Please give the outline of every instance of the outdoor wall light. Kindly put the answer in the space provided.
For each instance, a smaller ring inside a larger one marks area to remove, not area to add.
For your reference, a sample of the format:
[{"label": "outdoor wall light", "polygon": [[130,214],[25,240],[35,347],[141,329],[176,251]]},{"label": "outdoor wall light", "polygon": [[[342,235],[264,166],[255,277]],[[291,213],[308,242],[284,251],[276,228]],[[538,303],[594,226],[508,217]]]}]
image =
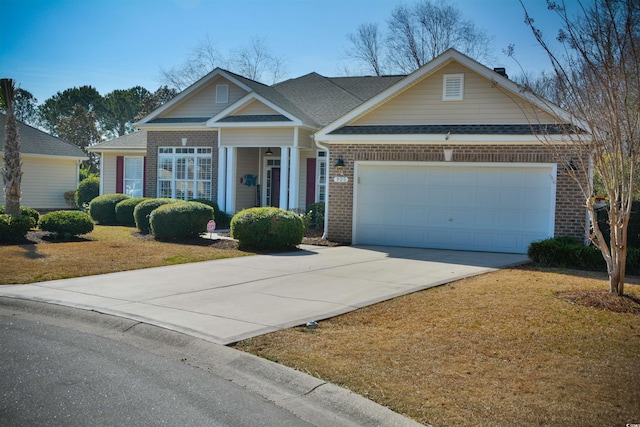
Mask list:
[{"label": "outdoor wall light", "polygon": [[444,160],[448,162],[452,160],[453,150],[454,149],[444,149]]},{"label": "outdoor wall light", "polygon": [[344,169],[345,165],[345,163],[342,157],[342,155],[337,161],[335,165],[335,168],[340,170]]},{"label": "outdoor wall light", "polygon": [[187,142],[188,139],[186,138],[182,138],[181,141],[183,147],[186,146]]},{"label": "outdoor wall light", "polygon": [[273,154],[273,152],[269,146],[265,152],[265,155],[268,156],[274,155]]}]

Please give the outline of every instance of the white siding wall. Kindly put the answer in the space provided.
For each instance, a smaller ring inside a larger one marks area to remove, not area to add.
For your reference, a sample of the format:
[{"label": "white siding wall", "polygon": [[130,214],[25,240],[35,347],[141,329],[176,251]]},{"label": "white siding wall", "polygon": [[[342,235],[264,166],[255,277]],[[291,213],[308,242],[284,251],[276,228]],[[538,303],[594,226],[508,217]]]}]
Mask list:
[{"label": "white siding wall", "polygon": [[260,102],[254,100],[247,105],[236,112],[232,115],[276,115],[281,114]]},{"label": "white siding wall", "polygon": [[[208,84],[197,92],[192,94],[183,102],[168,111],[164,112],[160,117],[170,117],[174,118],[185,117],[211,117],[246,95],[246,91],[223,78],[218,78]],[[229,96],[228,103],[216,103],[216,85],[225,84],[229,85]]]},{"label": "white siding wall", "polygon": [[[23,164],[22,169],[23,174],[21,182],[21,190],[22,194],[21,205],[39,209],[64,209],[68,207],[64,199],[64,192],[76,189],[78,184],[78,174],[77,159],[58,159],[51,157],[43,158],[23,156],[21,158]],[[1,194],[0,206],[5,204],[4,188]],[[0,161],[3,161],[3,156],[0,156]]]},{"label": "white siding wall", "polygon": [[243,129],[223,129],[221,132],[220,146],[234,146],[243,147],[241,146],[262,147],[292,146],[294,136],[292,128],[263,128],[259,129],[251,128]]},{"label": "white siding wall", "polygon": [[[508,96],[501,90],[500,86],[494,86],[491,81],[481,76],[457,63],[451,63],[369,113],[351,123],[355,125],[388,124],[461,124],[498,123],[503,124],[516,123],[521,124],[528,123],[527,117],[523,112],[524,102]],[[442,101],[443,83],[443,74],[464,73],[464,99],[460,101]],[[541,121],[550,123],[555,122],[552,118],[539,111]]]},{"label": "white siding wall", "polygon": [[259,166],[259,148],[245,148],[237,151],[236,193],[236,210],[241,210],[247,208],[254,207],[260,203],[256,198],[257,190],[257,186],[247,186],[240,183],[240,178],[246,174],[250,174],[258,176],[257,184],[259,184],[260,169]]},{"label": "white siding wall", "polygon": [[103,193],[101,194],[110,194],[116,192],[116,164],[118,156],[130,156],[135,157],[146,156],[146,152],[136,152],[129,151],[125,152],[102,152],[102,169],[100,172],[101,186]]}]

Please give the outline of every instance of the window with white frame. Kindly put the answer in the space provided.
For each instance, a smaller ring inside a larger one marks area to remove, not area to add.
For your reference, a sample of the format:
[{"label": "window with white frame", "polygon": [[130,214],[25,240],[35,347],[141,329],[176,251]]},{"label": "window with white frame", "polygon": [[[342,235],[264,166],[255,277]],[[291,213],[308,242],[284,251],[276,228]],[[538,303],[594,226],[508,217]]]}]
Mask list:
[{"label": "window with white frame", "polygon": [[218,84],[220,85],[216,85],[216,103],[228,103],[229,95],[229,85],[225,84]]},{"label": "window with white frame", "polygon": [[213,171],[211,147],[160,147],[158,154],[158,197],[166,197],[186,200],[197,199],[212,200],[212,181]]},{"label": "window with white frame", "polygon": [[143,197],[143,188],[144,166],[144,157],[124,157],[124,172],[123,177],[124,189],[124,193],[132,197]]},{"label": "window with white frame", "polygon": [[316,202],[325,202],[326,200],[327,169],[327,151],[318,151],[317,155],[316,166]]},{"label": "window with white frame", "polygon": [[443,74],[443,100],[446,101],[459,100],[463,100],[464,88],[464,73],[459,73],[455,74]]}]

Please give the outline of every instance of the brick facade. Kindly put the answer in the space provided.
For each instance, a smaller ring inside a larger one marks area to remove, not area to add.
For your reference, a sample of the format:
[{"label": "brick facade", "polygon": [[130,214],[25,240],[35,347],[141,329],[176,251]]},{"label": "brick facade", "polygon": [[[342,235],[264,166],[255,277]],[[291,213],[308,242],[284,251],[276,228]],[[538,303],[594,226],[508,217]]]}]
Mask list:
[{"label": "brick facade", "polygon": [[218,156],[218,133],[215,129],[205,131],[148,131],[147,136],[146,175],[146,183],[145,194],[149,197],[157,197],[158,147],[182,147],[181,142],[182,138],[187,138],[187,147],[212,147],[212,163],[213,167],[212,186],[212,200],[217,201],[218,178],[217,174]]},{"label": "brick facade", "polygon": [[[543,146],[509,145],[457,145],[453,146],[413,144],[333,144],[329,146],[332,160],[329,166],[329,214],[328,237],[333,240],[343,242],[352,242],[352,227],[354,172],[355,161],[434,162],[444,162],[443,149],[450,148],[454,151],[452,162],[493,163],[556,163],[556,158],[551,150]],[[557,168],[556,195],[555,236],[565,236],[584,237],[585,233],[586,216],[582,194],[578,185],[566,172],[560,163]],[[345,166],[341,173],[350,179],[348,183],[335,183],[332,178],[340,173],[335,167],[335,158],[344,158]]]}]

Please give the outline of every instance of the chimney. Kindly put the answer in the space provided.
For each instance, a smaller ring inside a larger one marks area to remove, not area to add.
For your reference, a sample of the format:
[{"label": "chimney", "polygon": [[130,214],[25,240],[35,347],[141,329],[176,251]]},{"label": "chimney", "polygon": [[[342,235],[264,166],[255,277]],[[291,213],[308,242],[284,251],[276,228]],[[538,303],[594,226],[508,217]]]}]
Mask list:
[{"label": "chimney", "polygon": [[506,69],[503,67],[497,67],[493,69],[494,71],[495,72],[505,77],[506,78],[508,78],[508,76],[506,73]]}]

